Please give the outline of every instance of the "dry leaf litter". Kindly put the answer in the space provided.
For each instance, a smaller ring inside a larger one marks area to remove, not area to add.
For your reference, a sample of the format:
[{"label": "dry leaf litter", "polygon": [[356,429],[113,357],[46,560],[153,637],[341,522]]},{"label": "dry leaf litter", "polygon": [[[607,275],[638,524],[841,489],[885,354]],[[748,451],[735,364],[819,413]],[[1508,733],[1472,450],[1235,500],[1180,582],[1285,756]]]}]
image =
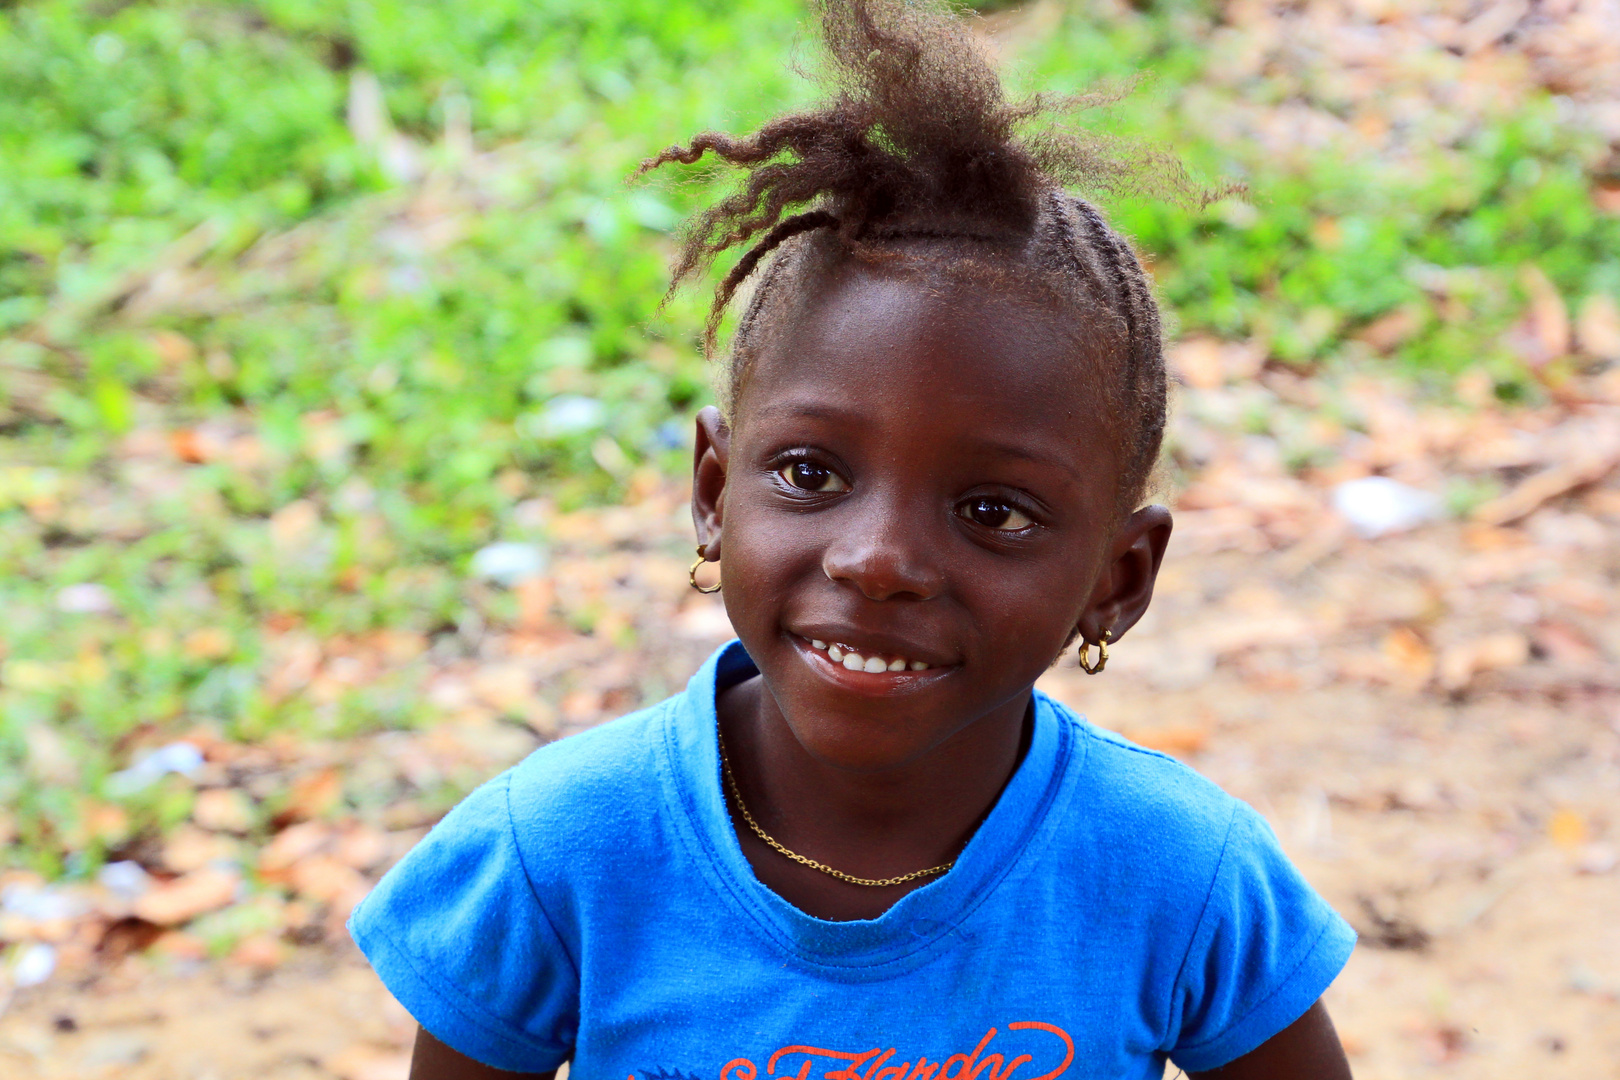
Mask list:
[{"label": "dry leaf litter", "polygon": [[[1523,281],[1534,301],[1513,343],[1545,380],[1545,405],[1504,407],[1482,376],[1463,376],[1448,403],[1428,403],[1366,366],[1308,378],[1270,361],[1262,344],[1189,338],[1172,349],[1181,389],[1170,433],[1167,493],[1178,515],[1168,564],[1149,618],[1116,647],[1106,676],[1090,680],[1066,662],[1042,681],[1047,691],[1143,744],[1179,756],[1262,810],[1310,877],[1362,933],[1363,944],[1329,999],[1359,1077],[1620,1076],[1620,589],[1620,314],[1600,300],[1562,297],[1533,266]],[[468,590],[512,593],[518,615],[430,638],[392,631],[324,639],[295,624],[279,627],[262,676],[276,693],[332,703],[351,687],[393,678],[425,698],[440,719],[433,727],[321,742],[285,737],[237,744],[202,725],[178,742],[132,749],[128,783],[172,772],[197,790],[190,821],[105,867],[93,885],[55,886],[20,872],[0,879],[0,1062],[12,1077],[293,1077],[404,1080],[413,1026],[359,962],[340,929],[347,912],[461,792],[541,745],[668,695],[730,631],[721,601],[686,589],[689,526],[682,484],[640,473],[624,506],[562,514],[538,499],[527,510],[547,542],[483,552]],[[1396,5],[1383,0],[1284,7],[1231,3],[1215,43],[1214,79],[1293,86],[1266,106],[1210,97],[1206,120],[1233,139],[1259,139],[1289,154],[1342,145],[1395,158],[1459,138],[1469,124],[1531,86],[1553,90],[1577,122],[1620,140],[1620,3],[1583,0]],[[470,153],[455,176],[425,175],[377,204],[372,226],[441,241],[524,164]],[[135,431],[122,461],[138,493],[201,461],[252,471],[276,466],[249,426],[218,422],[189,431]],[[124,290],[124,303],[172,312],[235,303],[178,259]],[[298,231],[256,246],[262,289],[297,289]],[[271,520],[273,542],[290,551],[322,540],[316,508],[292,503]],[[120,502],[86,499],[73,508],[91,531],[117,533]],[[64,610],[98,611],[110,601],[89,584],[57,598]],[[1410,333],[1395,316],[1362,335],[1375,353]],[[184,644],[191,656],[223,655],[229,644],[202,632]],[[1009,39],[1040,24],[1039,4],[1005,27]],[[1620,214],[1620,180],[1598,192]],[[252,827],[263,807],[274,810],[268,835]]]}]

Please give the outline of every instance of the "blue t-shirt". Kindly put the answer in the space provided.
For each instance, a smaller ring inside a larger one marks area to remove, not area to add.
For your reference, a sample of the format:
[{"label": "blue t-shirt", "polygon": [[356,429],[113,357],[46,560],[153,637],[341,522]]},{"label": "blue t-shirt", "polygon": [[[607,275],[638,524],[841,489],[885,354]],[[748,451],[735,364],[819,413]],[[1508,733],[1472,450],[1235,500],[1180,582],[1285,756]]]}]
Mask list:
[{"label": "blue t-shirt", "polygon": [[903,897],[876,920],[831,922],[805,914],[759,883],[739,846],[720,787],[715,692],[753,670],[736,641],[713,655],[681,694],[635,714],[544,747],[468,796],[393,870],[352,914],[350,932],[389,989],[432,1035],[465,1055],[500,1069],[543,1072],[571,1060],[571,1080],[1050,1080],[1160,1078],[1167,1058],[1185,1070],[1209,1070],[1250,1051],[1299,1017],[1339,973],[1355,942],[1352,930],[1298,875],[1257,813],[1181,764],[1098,729],[1037,692],[1031,746],[1002,795],[949,872]]}]

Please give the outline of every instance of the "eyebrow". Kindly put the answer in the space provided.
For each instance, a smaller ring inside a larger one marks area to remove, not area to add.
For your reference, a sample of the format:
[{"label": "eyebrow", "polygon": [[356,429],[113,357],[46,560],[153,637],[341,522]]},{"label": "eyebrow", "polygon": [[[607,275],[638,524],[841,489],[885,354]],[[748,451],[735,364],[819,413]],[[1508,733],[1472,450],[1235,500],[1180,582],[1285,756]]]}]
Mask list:
[{"label": "eyebrow", "polygon": [[[760,406],[757,413],[762,419],[779,417],[803,418],[830,421],[859,422],[863,419],[859,413],[835,403],[814,401],[809,402],[777,401]],[[963,441],[974,449],[999,457],[1010,458],[1059,469],[1077,478],[1082,478],[1082,472],[1071,463],[1057,456],[1014,443],[991,439],[964,437]]]},{"label": "eyebrow", "polygon": [[780,401],[770,402],[758,407],[757,414],[762,417],[775,417],[778,413],[795,417],[828,420],[860,420],[859,416],[851,410],[832,403]]},{"label": "eyebrow", "polygon": [[1011,458],[1042,466],[1060,469],[1078,479],[1083,475],[1075,465],[1056,456],[1018,444],[992,440],[970,438],[962,440],[975,449],[1004,458]]}]

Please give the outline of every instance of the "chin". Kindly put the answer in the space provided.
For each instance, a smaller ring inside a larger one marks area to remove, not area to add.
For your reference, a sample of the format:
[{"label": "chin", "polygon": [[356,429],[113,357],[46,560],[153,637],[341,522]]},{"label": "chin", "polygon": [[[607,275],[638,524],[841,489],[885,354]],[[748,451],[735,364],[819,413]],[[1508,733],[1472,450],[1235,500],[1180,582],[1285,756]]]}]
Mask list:
[{"label": "chin", "polygon": [[773,693],[784,721],[801,747],[814,758],[829,766],[856,771],[877,771],[902,766],[927,753],[949,737],[956,726],[936,708],[926,708],[923,701],[900,702],[827,692],[823,687],[785,687],[786,693]]},{"label": "chin", "polygon": [[932,748],[938,740],[923,733],[920,737],[897,731],[874,731],[870,724],[844,717],[819,716],[798,722],[789,715],[787,725],[802,748],[817,761],[832,767],[857,772],[877,772],[903,766]]}]

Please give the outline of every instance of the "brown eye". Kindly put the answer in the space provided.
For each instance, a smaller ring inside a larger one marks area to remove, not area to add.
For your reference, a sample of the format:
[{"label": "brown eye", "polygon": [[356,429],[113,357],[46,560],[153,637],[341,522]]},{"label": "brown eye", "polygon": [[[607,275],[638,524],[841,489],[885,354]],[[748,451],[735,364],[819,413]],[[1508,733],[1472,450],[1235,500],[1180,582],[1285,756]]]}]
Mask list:
[{"label": "brown eye", "polygon": [[797,461],[779,470],[779,474],[790,486],[804,491],[822,493],[833,493],[847,491],[849,486],[833,471],[822,466],[807,461]]},{"label": "brown eye", "polygon": [[1032,524],[1031,518],[1007,503],[995,499],[981,498],[966,502],[958,511],[962,516],[984,527],[1000,531],[1018,531]]}]

